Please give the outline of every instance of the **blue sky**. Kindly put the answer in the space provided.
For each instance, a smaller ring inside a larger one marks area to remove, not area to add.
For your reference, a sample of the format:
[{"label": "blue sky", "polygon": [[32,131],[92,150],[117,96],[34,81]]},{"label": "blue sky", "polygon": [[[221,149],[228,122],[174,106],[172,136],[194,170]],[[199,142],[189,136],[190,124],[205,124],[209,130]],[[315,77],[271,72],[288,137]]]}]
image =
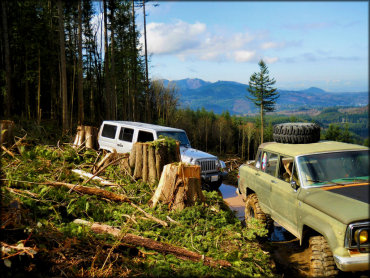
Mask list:
[{"label": "blue sky", "polygon": [[[198,78],[213,82],[220,80],[234,81],[248,84],[250,75],[259,70],[257,63],[260,59],[264,59],[270,69],[270,76],[275,78],[277,87],[283,89],[303,89],[314,86],[332,92],[347,92],[368,91],[369,45],[368,31],[369,25],[369,3],[364,1],[360,2],[351,1],[345,2],[277,2],[223,1],[217,2],[187,1],[147,2],[147,26],[148,48],[150,55],[150,78],[155,79],[162,78],[173,80],[188,78]],[[137,25],[142,28],[142,10],[137,8]],[[154,8],[153,3],[160,4]]]}]

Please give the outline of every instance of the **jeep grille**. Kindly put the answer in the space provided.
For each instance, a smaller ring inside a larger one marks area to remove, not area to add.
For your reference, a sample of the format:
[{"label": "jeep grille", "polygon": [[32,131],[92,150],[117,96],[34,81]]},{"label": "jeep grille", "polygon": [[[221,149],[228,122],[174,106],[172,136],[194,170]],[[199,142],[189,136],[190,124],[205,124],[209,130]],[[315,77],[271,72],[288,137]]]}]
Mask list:
[{"label": "jeep grille", "polygon": [[216,161],[217,160],[202,160],[198,162],[201,168],[201,172],[204,173],[217,172]]}]

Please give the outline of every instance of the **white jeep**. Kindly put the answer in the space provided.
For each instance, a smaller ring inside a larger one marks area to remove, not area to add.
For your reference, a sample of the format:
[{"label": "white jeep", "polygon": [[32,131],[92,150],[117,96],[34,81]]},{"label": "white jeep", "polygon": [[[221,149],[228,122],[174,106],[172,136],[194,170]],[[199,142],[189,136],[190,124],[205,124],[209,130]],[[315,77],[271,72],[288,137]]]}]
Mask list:
[{"label": "white jeep", "polygon": [[125,121],[104,121],[100,128],[98,136],[99,148],[112,152],[114,148],[119,153],[125,153],[130,152],[134,143],[139,142],[145,142],[157,140],[160,136],[169,137],[179,141],[180,143],[180,152],[182,161],[193,165],[200,165],[201,171],[202,185],[204,189],[216,189],[221,185],[223,177],[224,177],[228,174],[225,170],[226,166],[224,162],[220,160],[215,156],[208,153],[191,148],[188,138],[184,130],[145,123]]}]

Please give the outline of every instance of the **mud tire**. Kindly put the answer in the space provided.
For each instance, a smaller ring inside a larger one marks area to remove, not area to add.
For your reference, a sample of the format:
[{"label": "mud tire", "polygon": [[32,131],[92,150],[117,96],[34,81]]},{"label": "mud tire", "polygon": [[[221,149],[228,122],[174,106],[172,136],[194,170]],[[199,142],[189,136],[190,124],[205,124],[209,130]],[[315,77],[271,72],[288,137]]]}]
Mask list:
[{"label": "mud tire", "polygon": [[333,255],[330,249],[330,247],[326,240],[323,236],[313,236],[309,238],[310,260],[310,277],[335,277],[339,272],[334,261]]},{"label": "mud tire", "polygon": [[281,124],[274,125],[273,136],[273,140],[280,143],[301,144],[313,143],[320,140],[320,126],[314,123],[285,123]]},{"label": "mud tire", "polygon": [[257,196],[255,193],[251,193],[253,194],[248,195],[246,199],[245,208],[245,221],[246,223],[253,218],[258,219],[264,224],[266,228],[269,232],[270,233],[273,226],[273,221],[270,217],[270,216],[264,213],[260,207]]}]

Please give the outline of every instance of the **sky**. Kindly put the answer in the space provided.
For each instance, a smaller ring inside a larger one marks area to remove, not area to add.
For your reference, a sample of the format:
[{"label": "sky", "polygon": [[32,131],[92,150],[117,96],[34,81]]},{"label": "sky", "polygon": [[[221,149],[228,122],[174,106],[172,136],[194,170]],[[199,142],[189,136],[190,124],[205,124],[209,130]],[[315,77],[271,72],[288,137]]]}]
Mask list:
[{"label": "sky", "polygon": [[[188,78],[199,78],[209,82],[224,81],[234,81],[247,84],[252,73],[259,71],[258,62],[261,58],[266,62],[271,77],[276,79],[276,88],[297,90],[312,87],[318,87],[329,92],[352,92],[369,91],[369,3],[365,1],[300,2],[296,1],[269,1],[265,2],[247,1],[151,1],[146,4],[147,44],[150,59],[149,74],[151,79],[162,79],[176,80]],[[143,34],[143,14],[141,8],[137,8],[137,27]],[[140,40],[143,44],[143,35]]]}]

